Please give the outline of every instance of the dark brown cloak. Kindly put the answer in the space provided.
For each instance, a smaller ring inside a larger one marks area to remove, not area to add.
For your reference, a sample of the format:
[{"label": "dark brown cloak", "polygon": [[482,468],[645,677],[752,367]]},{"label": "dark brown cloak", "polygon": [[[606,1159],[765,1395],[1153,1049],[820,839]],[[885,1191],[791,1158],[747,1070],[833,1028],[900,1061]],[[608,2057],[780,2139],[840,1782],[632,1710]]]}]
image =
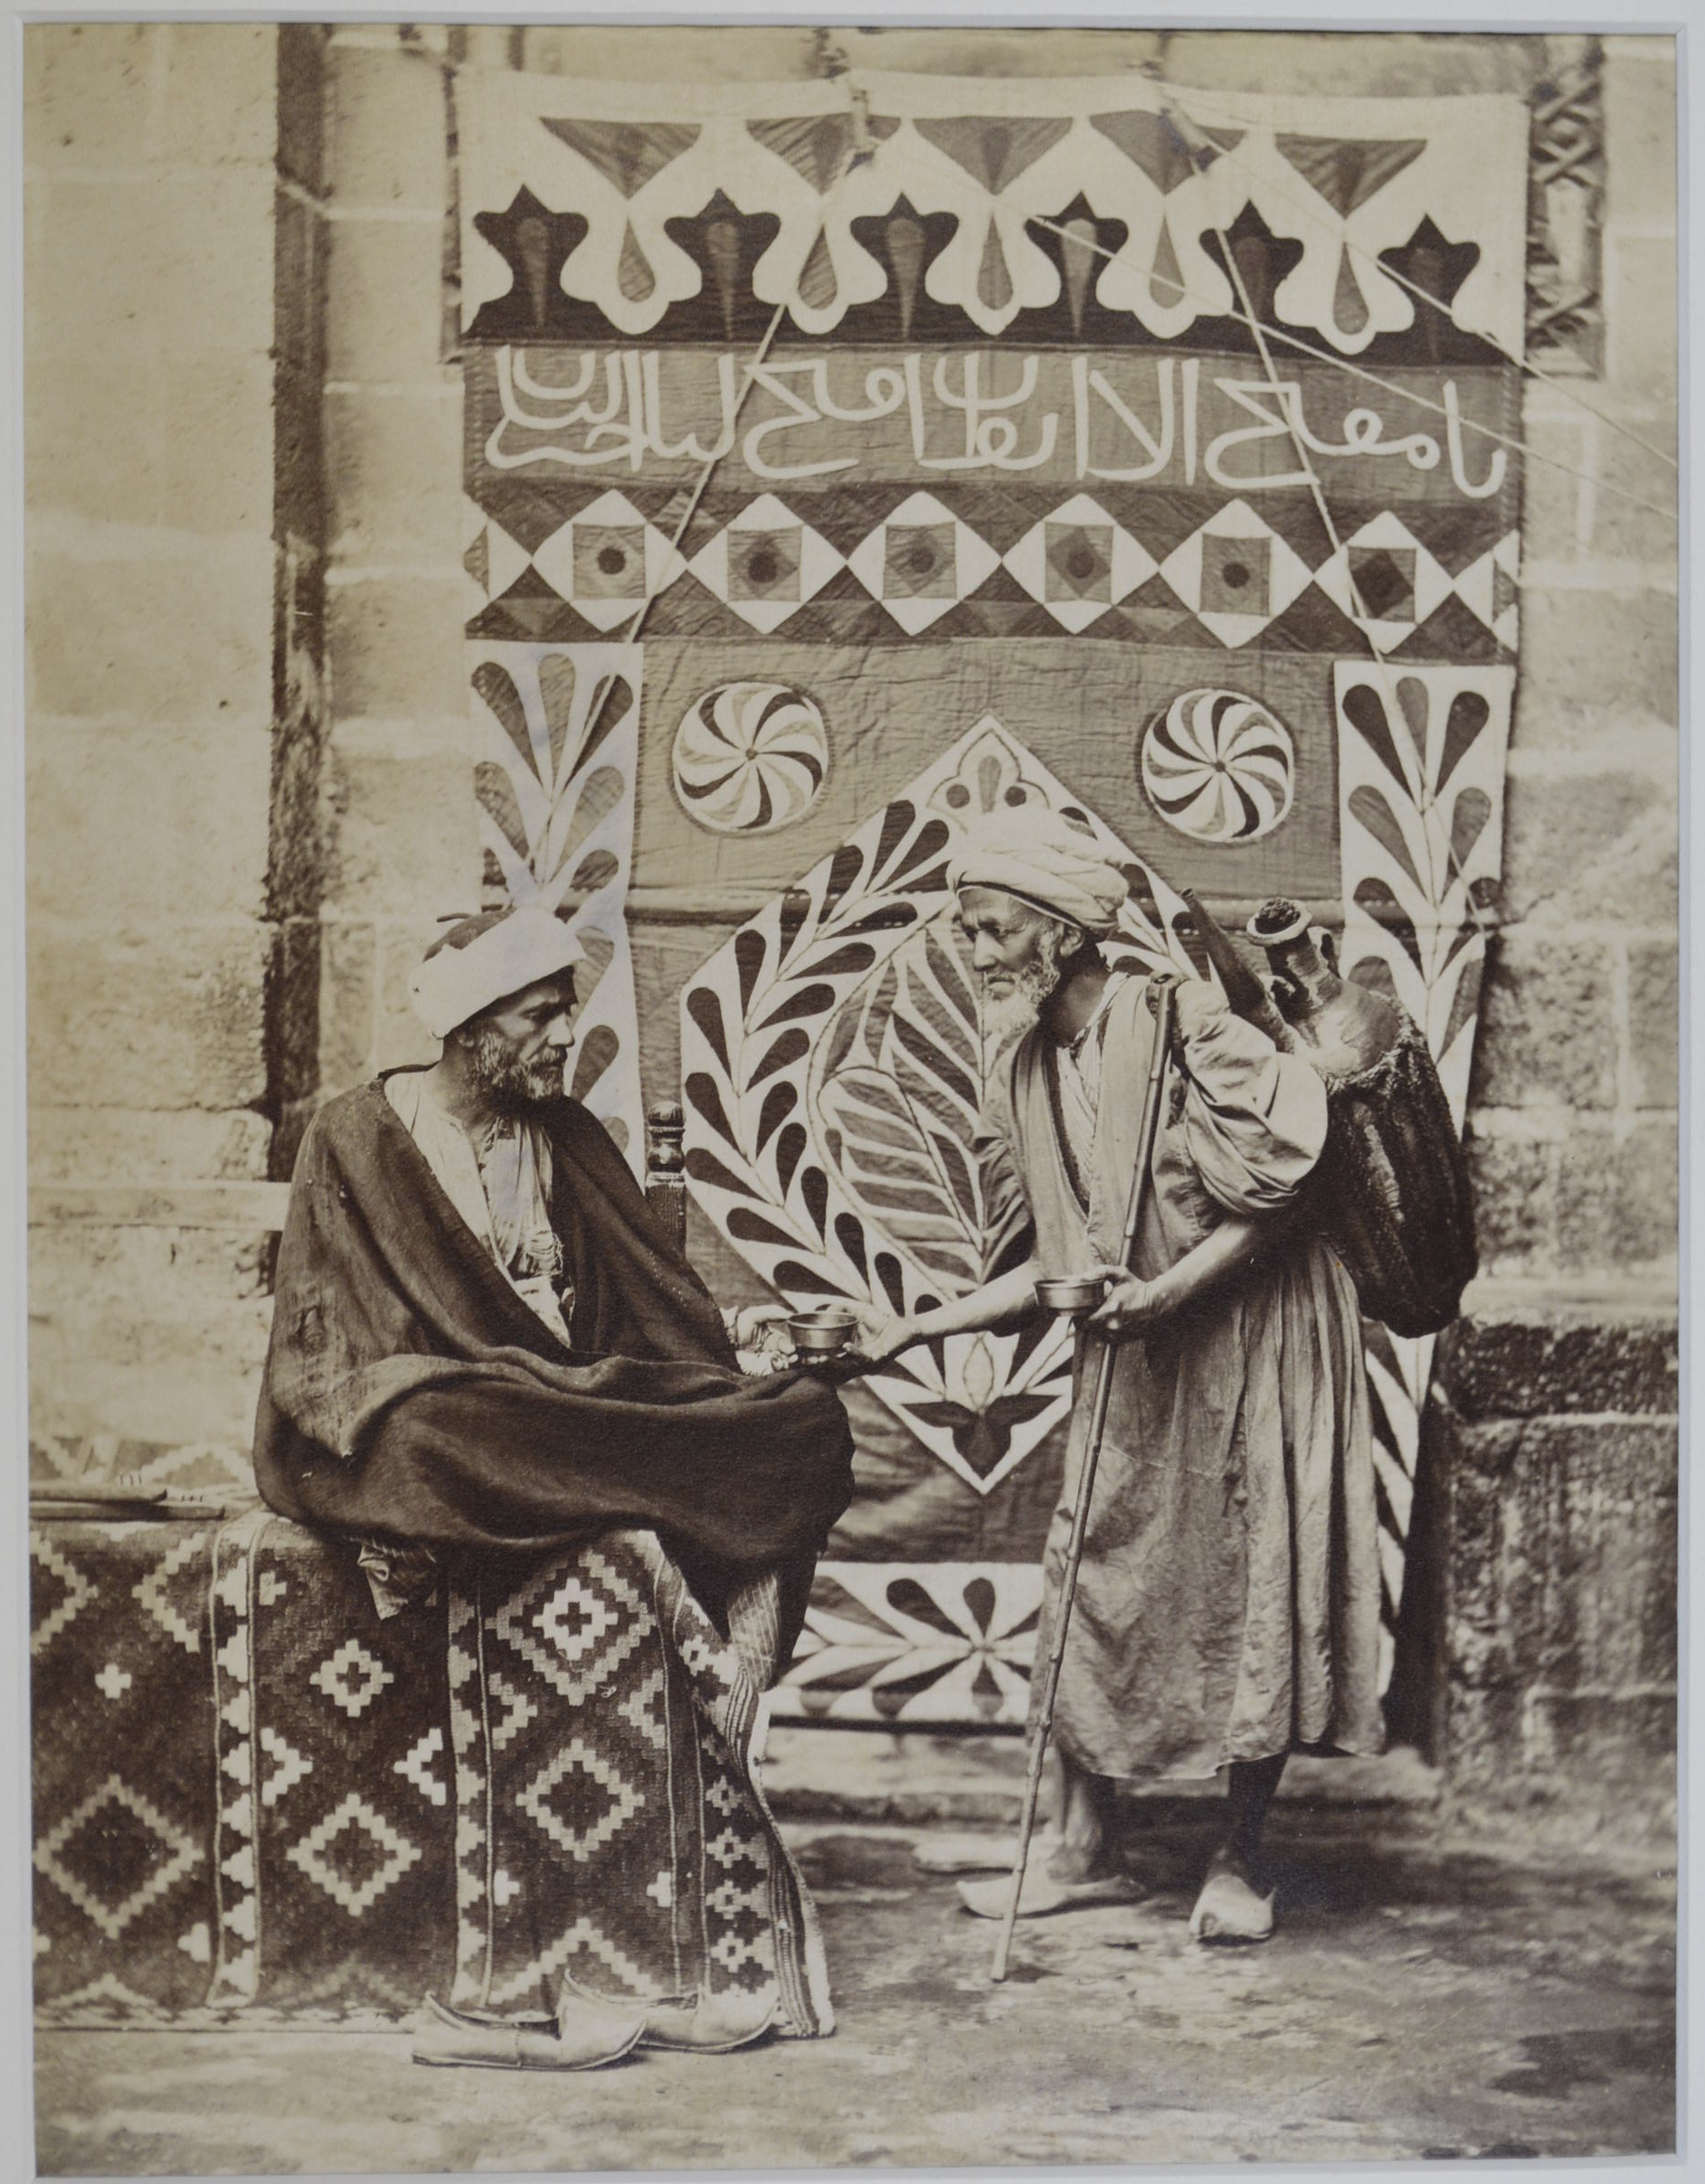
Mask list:
[{"label": "dark brown cloak", "polygon": [[851,1495],[851,1441],[838,1396],[796,1370],[760,1379],[743,1376],[711,1295],[661,1227],[605,1130],[576,1102],[564,1099],[539,1111],[553,1150],[552,1212],[573,1297],[570,1350],[529,1309],[453,1206],[377,1081],[333,1100],[314,1117],[300,1148],[278,1260],[273,1324],[256,1423],[254,1461],[260,1490],[270,1506],[301,1523],[450,1548],[497,1553],[575,1544],[611,1526],[654,1528],[689,1567],[715,1564],[723,1581],[817,1554]]}]

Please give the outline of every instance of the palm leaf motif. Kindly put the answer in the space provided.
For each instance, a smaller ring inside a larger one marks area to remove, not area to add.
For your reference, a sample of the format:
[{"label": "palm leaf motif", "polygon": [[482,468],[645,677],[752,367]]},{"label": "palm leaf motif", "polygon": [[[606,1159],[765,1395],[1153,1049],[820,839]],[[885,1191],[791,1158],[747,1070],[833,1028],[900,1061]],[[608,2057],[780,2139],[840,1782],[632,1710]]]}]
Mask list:
[{"label": "palm leaf motif", "polygon": [[559,901],[571,889],[589,894],[617,881],[625,865],[631,837],[631,755],[611,761],[624,728],[631,733],[636,707],[633,685],[619,669],[617,647],[516,648],[507,660],[484,659],[472,671],[477,727],[484,728],[483,752],[476,766],[476,793],[482,815],[482,837],[511,899]]},{"label": "palm leaf motif", "polygon": [[[1004,1251],[1023,1212],[1016,1190],[999,1169],[992,1199],[974,1141],[996,1053],[984,1038],[962,940],[952,915],[943,914],[905,941],[870,988],[844,1004],[825,1047],[826,1070],[814,1099],[833,1166],[850,1200],[922,1269],[956,1292],[976,1287]],[[844,1057],[856,1048],[869,1061],[850,1065]]]},{"label": "palm leaf motif", "polygon": [[[1354,978],[1400,1002],[1423,1028],[1459,1125],[1464,1110],[1486,941],[1483,913],[1495,898],[1501,871],[1502,791],[1513,671],[1503,667],[1388,667],[1343,662],[1336,669],[1345,960]],[[1388,1675],[1403,1576],[1421,1413],[1431,1368],[1434,1338],[1403,1339],[1372,1328],[1368,1343],[1386,1626],[1382,1672]]]}]

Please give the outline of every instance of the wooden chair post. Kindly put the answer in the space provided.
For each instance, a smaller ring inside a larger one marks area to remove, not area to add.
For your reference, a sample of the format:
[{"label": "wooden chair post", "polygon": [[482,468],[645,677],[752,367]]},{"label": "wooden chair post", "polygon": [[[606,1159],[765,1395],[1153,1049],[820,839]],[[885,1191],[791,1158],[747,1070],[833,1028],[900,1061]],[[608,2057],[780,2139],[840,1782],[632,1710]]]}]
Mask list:
[{"label": "wooden chair post", "polygon": [[677,1249],[685,1247],[686,1207],[683,1111],[677,1101],[654,1103],[647,1111],[645,1193],[651,1209]]}]

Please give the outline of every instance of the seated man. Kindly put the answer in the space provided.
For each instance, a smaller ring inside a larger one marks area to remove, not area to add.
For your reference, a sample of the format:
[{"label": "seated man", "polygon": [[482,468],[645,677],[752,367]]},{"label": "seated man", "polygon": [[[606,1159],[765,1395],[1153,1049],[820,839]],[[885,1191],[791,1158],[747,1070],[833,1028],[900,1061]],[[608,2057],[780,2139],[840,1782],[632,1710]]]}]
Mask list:
[{"label": "seated man", "polygon": [[[1326,1141],[1326,1093],[1307,1061],[1283,1054],[1195,980],[1179,990],[1179,1051],[1156,1138],[1132,1272],[1116,1265],[1154,1032],[1143,979],[1109,969],[1096,943],[1111,934],[1128,884],[1087,834],[1055,813],[1024,810],[973,828],[949,873],[990,1011],[1019,1035],[1003,1054],[985,1125],[990,1158],[1011,1162],[1031,1216],[1032,1257],[966,1296],[870,1332],[859,1347],[875,1357],[957,1330],[1009,1323],[1035,1310],[1037,1277],[1100,1272],[1109,1289],[1091,1324],[1121,1345],[1055,1715],[1064,1797],[1057,1839],[1028,1865],[1021,1915],[1129,1894],[1109,1836],[1117,1780],[1228,1773],[1227,1826],[1191,1917],[1202,1940],[1263,1941],[1274,1924],[1257,1859],[1263,1824],[1288,1752],[1303,1746],[1365,1754],[1382,1747],[1376,1680],[1379,1592],[1369,1411],[1354,1289],[1308,1222],[1299,1195]],[[1046,1659],[1090,1407],[1081,1351],[1065,1484],[1047,1547],[1039,1659]],[[961,1885],[969,1908],[1001,1916],[1008,1881]]]},{"label": "seated man", "polygon": [[[743,1376],[730,1333],[708,1292],[658,1224],[606,1130],[564,1091],[564,1061],[573,1042],[575,941],[554,914],[523,907],[462,921],[429,950],[412,985],[416,1010],[444,1047],[433,1066],[392,1073],[331,1101],[312,1120],[298,1156],[278,1262],[274,1320],[257,1422],[255,1467],[262,1496],[284,1516],[367,1541],[383,1612],[384,1581],[425,1556],[466,1564],[578,1545],[624,1527],[655,1534],[715,1631],[729,1640],[759,1688],[785,1664],[801,1620],[817,1553],[850,1496],[850,1436],[836,1395],[796,1371]],[[566,1978],[555,2027],[540,2029],[431,2009],[416,2048],[421,2059],[564,2066],[607,2058],[646,2029],[630,2010],[598,2017]],[[669,2045],[730,2045],[740,2028],[687,2014]]]}]

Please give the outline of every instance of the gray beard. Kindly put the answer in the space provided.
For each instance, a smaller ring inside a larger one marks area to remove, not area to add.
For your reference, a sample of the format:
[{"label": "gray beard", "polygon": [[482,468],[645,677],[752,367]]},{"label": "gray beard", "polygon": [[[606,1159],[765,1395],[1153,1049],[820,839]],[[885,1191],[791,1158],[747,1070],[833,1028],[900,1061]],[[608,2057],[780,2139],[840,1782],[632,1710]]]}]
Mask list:
[{"label": "gray beard", "polygon": [[984,991],[982,1006],[985,1032],[1003,1043],[1026,1032],[1035,1025],[1041,1011],[1062,981],[1065,950],[1059,934],[1047,931],[1037,939],[1038,959],[1015,972],[1012,988],[1001,996]]},{"label": "gray beard", "polygon": [[488,1027],[475,1034],[471,1055],[475,1083],[494,1105],[507,1111],[538,1106],[564,1096],[564,1073],[563,1063],[542,1060],[524,1064],[516,1057],[510,1044],[500,1032]]}]

